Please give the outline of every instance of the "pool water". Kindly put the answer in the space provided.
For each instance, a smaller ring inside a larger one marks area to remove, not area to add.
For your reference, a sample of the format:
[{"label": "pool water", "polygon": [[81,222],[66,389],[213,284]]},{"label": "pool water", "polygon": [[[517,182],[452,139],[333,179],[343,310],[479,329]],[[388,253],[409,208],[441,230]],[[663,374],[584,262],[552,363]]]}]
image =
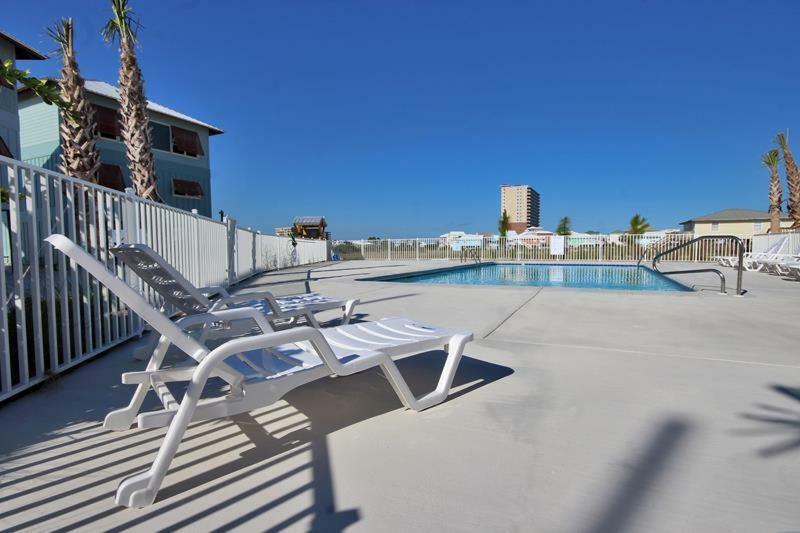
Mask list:
[{"label": "pool water", "polygon": [[649,268],[631,265],[565,264],[524,264],[484,263],[465,267],[378,278],[383,281],[410,283],[477,285],[553,286],[563,287],[661,291],[690,291],[691,289]]}]

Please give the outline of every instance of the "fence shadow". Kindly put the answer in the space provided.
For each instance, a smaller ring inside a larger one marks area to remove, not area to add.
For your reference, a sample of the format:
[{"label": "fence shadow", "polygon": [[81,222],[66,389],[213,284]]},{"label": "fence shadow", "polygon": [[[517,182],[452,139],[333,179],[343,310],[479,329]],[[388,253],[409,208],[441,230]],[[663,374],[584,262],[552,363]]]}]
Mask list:
[{"label": "fence shadow", "polygon": [[[140,511],[113,506],[114,488],[119,479],[148,467],[161,441],[163,430],[134,430],[111,433],[91,427],[43,453],[41,449],[13,456],[17,471],[0,478],[0,522],[16,529],[34,528],[70,530],[97,527],[100,521],[111,531],[168,523],[170,529],[189,527],[200,519],[211,520],[221,529],[258,525],[258,529],[281,529],[309,519],[313,530],[340,531],[360,519],[359,509],[337,509],[327,440],[332,433],[403,407],[380,371],[374,370],[350,376],[319,380],[292,391],[281,402],[255,412],[226,419],[192,424],[155,505]],[[455,378],[449,402],[513,373],[511,368],[464,356]],[[416,395],[434,388],[446,356],[441,350],[398,359],[397,365]],[[241,502],[254,497],[257,504],[242,507]],[[106,409],[93,413],[98,424]]]}]

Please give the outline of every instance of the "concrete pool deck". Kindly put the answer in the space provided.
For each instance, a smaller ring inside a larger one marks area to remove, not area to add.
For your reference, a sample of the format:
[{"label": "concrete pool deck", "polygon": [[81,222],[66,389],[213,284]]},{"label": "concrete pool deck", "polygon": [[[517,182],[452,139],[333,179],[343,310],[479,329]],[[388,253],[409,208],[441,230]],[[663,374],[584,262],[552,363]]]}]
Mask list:
[{"label": "concrete pool deck", "polygon": [[[100,427],[105,413],[126,403],[133,388],[119,383],[120,372],[144,368],[129,356],[139,341],[131,341],[0,408],[0,529],[64,530],[183,529],[406,531],[411,530],[574,531],[592,533],[619,531],[800,531],[800,283],[760,273],[745,273],[745,297],[717,295],[713,275],[688,275],[684,281],[708,289],[697,293],[622,292],[606,290],[488,286],[470,287],[363,281],[359,278],[442,266],[444,262],[388,262],[350,261],[261,275],[245,285],[288,293],[300,288],[361,299],[357,318],[364,320],[403,315],[441,325],[474,330],[476,340],[468,345],[449,401],[421,413],[405,412],[379,371],[320,381],[291,392],[283,401],[242,416],[191,425],[154,506],[137,511],[114,506],[113,495],[120,478],[150,465],[164,429],[107,432]],[[431,389],[444,357],[439,351],[404,358],[397,363],[416,393]],[[695,268],[695,264],[669,265],[665,268]],[[732,289],[734,270],[724,269]]]}]

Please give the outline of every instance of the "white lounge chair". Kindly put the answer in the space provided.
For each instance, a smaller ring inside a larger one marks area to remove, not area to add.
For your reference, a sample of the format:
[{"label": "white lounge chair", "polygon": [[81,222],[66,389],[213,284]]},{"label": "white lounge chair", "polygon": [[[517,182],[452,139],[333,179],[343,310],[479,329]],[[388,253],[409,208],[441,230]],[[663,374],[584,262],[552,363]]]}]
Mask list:
[{"label": "white lounge chair", "polygon": [[[782,237],[771,245],[763,252],[748,252],[743,254],[743,269],[750,271],[756,271],[761,270],[764,266],[759,266],[758,261],[772,258],[776,254],[780,254],[788,240],[786,237]],[[738,267],[738,256],[720,256],[716,258],[720,265],[734,268]]]},{"label": "white lounge chair", "polygon": [[764,271],[780,275],[785,275],[789,273],[789,267],[796,265],[800,265],[800,254],[776,254],[770,258],[757,260],[757,263],[762,267]]},{"label": "white lounge chair", "polygon": [[[114,255],[121,260],[145,282],[155,290],[168,302],[187,315],[222,309],[240,307],[255,307],[261,310],[268,320],[295,320],[302,317],[315,328],[320,326],[313,314],[327,310],[342,309],[341,323],[347,325],[359,300],[353,299],[347,301],[314,293],[298,294],[288,296],[276,297],[269,291],[255,291],[230,295],[224,287],[218,286],[197,288],[153,249],[143,244],[125,244],[110,250]],[[209,297],[215,294],[220,295],[213,300]]]},{"label": "white lounge chair", "polygon": [[[406,319],[396,318],[319,330],[309,327],[299,327],[275,332],[260,311],[250,307],[216,310],[184,317],[175,322],[151,305],[136,291],[67,237],[56,234],[44,239],[69,257],[97,279],[161,335],[158,346],[144,371],[122,374],[122,383],[138,385],[128,407],[107,414],[104,426],[110,429],[128,429],[135,418],[141,428],[169,426],[152,466],[147,471],[125,478],[117,488],[116,503],[130,507],[143,507],[153,503],[175,453],[190,422],[229,416],[271,404],[296,387],[330,375],[344,376],[380,366],[404,407],[418,411],[436,405],[447,397],[466,343],[472,340],[472,333],[428,326]],[[447,359],[435,390],[418,398],[413,395],[391,357],[439,348],[447,346]],[[245,318],[253,319],[264,333],[231,339],[212,350],[186,333],[186,329],[218,321]],[[196,366],[166,369],[161,367],[166,350],[172,344],[198,362]],[[210,377],[218,377],[227,382],[230,391],[223,397],[200,399],[206,383]],[[165,408],[154,412],[138,413],[146,394],[151,390],[156,393]],[[188,390],[179,403],[168,390],[166,382],[189,381]]]}]

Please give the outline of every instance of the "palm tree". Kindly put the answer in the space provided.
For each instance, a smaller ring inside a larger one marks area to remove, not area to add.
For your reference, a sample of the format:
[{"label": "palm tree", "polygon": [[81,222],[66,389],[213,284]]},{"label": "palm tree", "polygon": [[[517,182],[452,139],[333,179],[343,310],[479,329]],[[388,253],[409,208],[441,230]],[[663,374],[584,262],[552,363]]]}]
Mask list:
[{"label": "palm tree", "polygon": [[800,172],[791,152],[788,145],[788,140],[785,134],[779,133],[776,137],[776,142],[782,151],[786,174],[788,193],[788,211],[790,215],[794,220],[792,228],[800,228]]},{"label": "palm tree", "polygon": [[58,52],[62,56],[63,65],[59,82],[61,97],[70,107],[73,113],[63,113],[60,126],[61,148],[61,161],[59,168],[62,173],[96,183],[97,179],[97,171],[100,165],[99,152],[95,144],[98,137],[95,130],[94,111],[87,96],[76,58],[73,43],[73,19],[63,19],[47,32],[59,47]]},{"label": "palm tree", "polygon": [[569,227],[570,222],[569,218],[565,216],[561,219],[557,228],[556,227],[556,232],[558,235],[562,235],[566,236],[571,234],[571,231]]},{"label": "palm tree", "polygon": [[119,41],[120,63],[119,77],[121,133],[126,149],[126,154],[133,184],[138,195],[156,201],[162,201],[157,191],[157,177],[155,173],[151,132],[147,115],[147,102],[144,92],[144,82],[135,51],[137,40],[138,21],[133,20],[134,13],[127,0],[111,0],[113,15],[103,30],[103,36],[107,42]]},{"label": "palm tree", "polygon": [[502,213],[501,217],[498,223],[498,231],[500,237],[506,237],[509,229],[510,223],[510,218],[505,208]]},{"label": "palm tree", "polygon": [[773,149],[762,155],[762,164],[770,170],[770,177],[769,196],[770,204],[769,208],[770,220],[770,233],[781,232],[780,222],[782,199],[782,189],[780,177],[778,173],[778,168],[780,157],[778,149]]},{"label": "palm tree", "polygon": [[637,213],[630,219],[630,226],[626,233],[633,234],[643,234],[650,229],[650,225],[648,221],[643,217]]}]

